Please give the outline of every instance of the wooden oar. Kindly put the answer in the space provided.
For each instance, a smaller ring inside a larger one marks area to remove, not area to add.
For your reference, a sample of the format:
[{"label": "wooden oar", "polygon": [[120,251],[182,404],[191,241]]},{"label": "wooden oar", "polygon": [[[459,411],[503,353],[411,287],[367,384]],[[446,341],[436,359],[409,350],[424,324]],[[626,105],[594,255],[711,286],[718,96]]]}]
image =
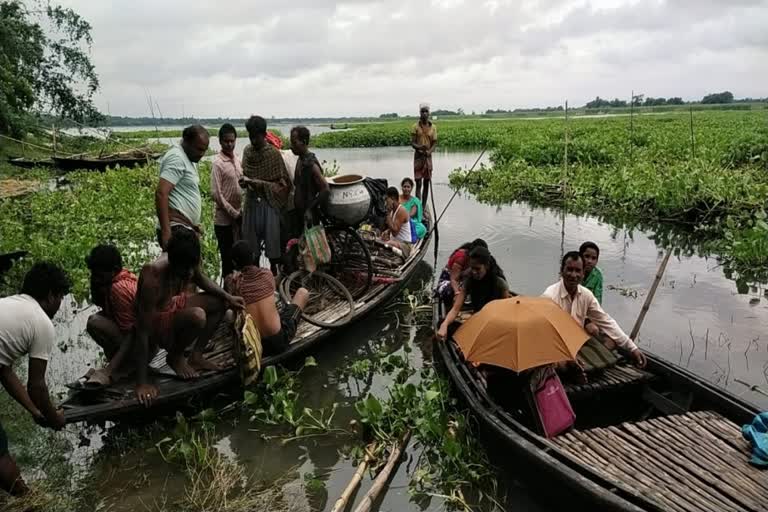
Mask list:
[{"label": "wooden oar", "polygon": [[645,317],[649,309],[651,303],[667,265],[667,263],[672,253],[672,249],[668,249],[668,250],[658,269],[653,283],[651,287],[637,319],[631,332],[630,338],[635,341]]}]

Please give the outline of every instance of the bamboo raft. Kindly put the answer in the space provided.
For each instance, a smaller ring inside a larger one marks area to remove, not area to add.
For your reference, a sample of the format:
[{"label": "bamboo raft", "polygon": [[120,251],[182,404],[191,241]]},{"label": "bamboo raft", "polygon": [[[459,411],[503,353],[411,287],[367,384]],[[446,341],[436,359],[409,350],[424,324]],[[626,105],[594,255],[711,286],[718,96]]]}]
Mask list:
[{"label": "bamboo raft", "polygon": [[[591,376],[587,384],[566,384],[565,388],[576,414],[576,424],[571,431],[549,440],[541,435],[521,404],[501,405],[504,397],[488,387],[474,367],[466,364],[454,341],[450,339],[436,346],[437,357],[461,399],[477,419],[489,448],[522,469],[533,485],[546,482],[547,490],[557,483],[566,497],[595,510],[677,512],[711,511],[754,512],[768,510],[768,472],[749,465],[750,447],[741,435],[740,425],[751,422],[758,411],[754,406],[683,369],[652,354],[647,354],[648,366],[641,371],[624,361]],[[441,305],[435,305],[435,320],[439,318]],[[508,387],[501,395],[509,395]]]},{"label": "bamboo raft", "polygon": [[[178,378],[165,362],[166,351],[160,350],[150,364],[150,376],[160,392],[151,409],[153,415],[172,411],[193,398],[240,386],[239,369],[235,362],[233,342],[238,338],[233,325],[221,323],[212,339],[205,357],[227,367],[218,372],[209,372],[194,380],[185,381]],[[98,390],[91,391],[83,387],[80,381],[70,384],[70,396],[61,404],[67,423],[112,421],[133,416],[149,414],[149,410],[139,403],[134,394],[135,382],[129,379]],[[395,281],[375,283],[355,303],[351,323],[361,319],[396,296],[414,274],[426,253],[431,236],[417,243],[406,261],[401,261],[389,270],[384,269],[384,273],[400,276]],[[287,362],[298,358],[331,337],[337,330],[322,328],[301,320],[293,341],[286,351],[274,356],[266,357],[262,362],[262,367]],[[340,302],[325,308],[313,318],[331,323],[348,313],[348,304]],[[392,264],[392,257],[377,253],[378,257],[387,259]]]}]

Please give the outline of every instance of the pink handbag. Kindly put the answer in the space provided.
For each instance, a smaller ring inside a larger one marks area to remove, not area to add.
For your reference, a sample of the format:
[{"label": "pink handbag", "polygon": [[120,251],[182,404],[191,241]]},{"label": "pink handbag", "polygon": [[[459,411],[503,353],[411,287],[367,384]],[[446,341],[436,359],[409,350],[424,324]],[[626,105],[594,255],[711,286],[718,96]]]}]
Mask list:
[{"label": "pink handbag", "polygon": [[543,429],[544,435],[548,438],[554,437],[570,428],[574,425],[576,417],[563,386],[555,370],[548,367],[534,391],[534,401],[540,424]]}]

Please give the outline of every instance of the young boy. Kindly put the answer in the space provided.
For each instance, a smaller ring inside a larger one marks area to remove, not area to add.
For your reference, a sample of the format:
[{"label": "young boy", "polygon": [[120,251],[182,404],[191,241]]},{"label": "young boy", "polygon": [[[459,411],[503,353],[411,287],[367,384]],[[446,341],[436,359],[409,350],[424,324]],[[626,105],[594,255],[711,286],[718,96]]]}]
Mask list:
[{"label": "young boy", "polygon": [[103,244],[93,248],[87,260],[87,265],[91,273],[90,282],[92,301],[102,309],[88,318],[86,329],[88,333],[103,350],[109,363],[105,368],[96,370],[90,376],[87,382],[105,386],[111,383],[115,371],[125,370],[124,363],[131,347],[136,323],[136,312],[135,303],[138,281],[137,276],[123,268],[121,254],[115,246]]},{"label": "young boy", "polygon": [[222,273],[222,279],[232,272],[231,248],[240,237],[240,229],[242,214],[241,206],[242,200],[239,180],[243,174],[240,160],[235,154],[237,133],[233,125],[225,123],[220,129],[218,134],[221,148],[213,162],[211,177],[211,192],[215,203],[214,224],[214,231],[217,239],[221,257]]},{"label": "young boy", "polygon": [[599,304],[602,304],[603,278],[601,270],[597,266],[599,258],[599,248],[594,242],[588,241],[582,244],[579,251],[584,261],[584,278],[582,284],[584,287],[590,290],[597,300]]}]

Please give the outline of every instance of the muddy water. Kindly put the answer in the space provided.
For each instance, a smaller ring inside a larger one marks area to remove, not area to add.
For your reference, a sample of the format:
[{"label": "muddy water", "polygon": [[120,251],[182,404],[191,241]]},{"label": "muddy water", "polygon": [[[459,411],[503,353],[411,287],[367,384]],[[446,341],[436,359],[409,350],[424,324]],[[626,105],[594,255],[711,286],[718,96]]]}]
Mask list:
[{"label": "muddy water", "polygon": [[[520,204],[495,207],[480,204],[471,198],[458,196],[440,223],[439,260],[441,266],[452,249],[467,240],[483,237],[509,278],[510,286],[520,294],[539,294],[555,280],[561,249],[576,249],[585,239],[594,241],[601,247],[600,266],[605,277],[604,306],[627,331],[631,329],[663,254],[643,232],[628,233],[593,218],[566,216],[563,240],[560,214]],[[760,287],[739,295],[736,284],[725,277],[714,259],[692,258],[671,259],[639,337],[639,347],[662,356],[767,408],[768,400],[747,390],[737,379],[768,388],[768,337],[762,332],[768,318],[768,302]],[[347,439],[330,437],[285,444],[261,437],[270,431],[253,432],[247,417],[228,418],[217,426],[220,450],[245,466],[246,470],[268,479],[283,479],[285,491],[294,494],[296,510],[329,510],[351,476],[354,468],[339,453]],[[410,356],[414,365],[422,364],[421,346],[429,336],[429,330],[398,326],[404,310],[389,310],[380,311],[374,318],[340,333],[316,355],[319,366],[304,373],[302,396],[306,406],[319,407],[340,403],[336,422],[343,426],[354,414],[354,400],[369,391],[382,394],[389,382],[373,374],[362,382],[336,379],[333,372],[350,360],[366,357],[383,347],[390,352],[402,351],[404,343],[415,347]],[[99,476],[102,503],[110,510],[133,510],[154,502],[162,495],[179,496],[184,486],[182,472],[141,448],[118,457],[107,451],[92,471]],[[404,148],[317,150],[319,159],[339,162],[342,171],[385,177],[394,185],[412,172],[412,152]],[[83,329],[89,309],[69,303],[57,320],[57,330],[67,352],[56,355],[50,379],[60,384],[83,373],[83,364],[97,357]],[[382,510],[440,509],[440,500],[416,505],[408,495],[408,472],[418,454],[409,451],[408,463],[402,464],[382,505]],[[472,165],[477,154],[440,152],[435,155],[435,198],[439,211],[453,193],[447,185],[447,173],[455,167]],[[505,482],[506,503],[515,510],[547,510],[513,482]],[[114,429],[103,438],[90,429],[91,446],[78,448],[74,457],[83,458],[99,454],[103,443],[116,435]],[[308,472],[318,476],[326,488],[319,495],[303,492],[302,482]],[[420,278],[428,282],[432,271],[425,262]],[[71,436],[79,430],[70,426]],[[426,261],[433,261],[431,249]]]}]

